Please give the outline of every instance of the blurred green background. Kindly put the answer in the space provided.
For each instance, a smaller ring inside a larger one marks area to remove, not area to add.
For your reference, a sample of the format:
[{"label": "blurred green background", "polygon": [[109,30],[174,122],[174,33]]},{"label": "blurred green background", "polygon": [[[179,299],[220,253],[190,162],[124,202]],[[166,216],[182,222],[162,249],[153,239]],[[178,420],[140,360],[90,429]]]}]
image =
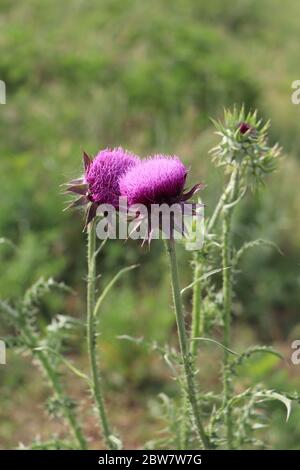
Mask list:
[{"label": "blurred green background", "polygon": [[[58,312],[84,318],[85,237],[82,233],[83,221],[79,212],[62,213],[66,201],[58,185],[80,174],[82,149],[92,154],[105,147],[121,145],[143,156],[156,152],[180,155],[191,168],[191,179],[204,181],[208,186],[203,194],[207,214],[211,213],[222,187],[222,173],[213,167],[207,152],[216,142],[210,118],[221,118],[224,107],[245,103],[247,107],[258,108],[261,115],[272,120],[271,138],[283,146],[285,155],[276,174],[270,178],[266,189],[258,195],[249,195],[238,215],[235,228],[237,240],[270,239],[281,247],[283,257],[270,248],[257,248],[245,257],[237,286],[235,333],[236,346],[242,349],[250,344],[264,342],[278,347],[289,361],[291,341],[300,337],[299,286],[299,248],[300,108],[291,103],[291,82],[299,78],[299,25],[300,5],[297,0],[212,0],[208,2],[193,0],[70,0],[66,2],[55,0],[0,0],[0,77],[7,85],[7,104],[0,106],[0,236],[12,240],[16,247],[0,243],[0,298],[16,300],[40,276],[51,276],[64,281],[78,292],[78,296],[50,297],[42,307],[46,320]],[[117,335],[143,336],[162,343],[173,338],[174,324],[164,260],[159,242],[154,242],[150,252],[134,243],[108,242],[99,264],[102,286],[120,267],[139,262],[140,268],[121,281],[105,303],[101,319],[103,365],[110,388],[109,401],[120,429],[126,430],[127,446],[137,446],[151,437],[157,423],[151,402],[161,389],[170,387],[168,371],[155,356],[142,347],[116,339]],[[49,425],[41,406],[47,391],[38,373],[31,368],[27,360],[9,351],[7,366],[0,366],[0,448],[13,448],[21,441],[27,443],[38,434],[44,435],[52,429],[60,433],[60,422]],[[299,367],[261,358],[245,371],[248,380],[264,380],[270,388],[293,390],[299,386]],[[300,412],[296,404],[288,424],[284,423],[284,409],[274,404],[265,437],[272,448],[300,448]],[[215,381],[204,382],[208,389],[218,382],[220,354],[207,370],[215,374]],[[181,253],[181,275],[184,282],[190,281],[186,255]],[[84,365],[84,349],[74,346],[73,355]],[[83,394],[74,386],[74,394]]]}]

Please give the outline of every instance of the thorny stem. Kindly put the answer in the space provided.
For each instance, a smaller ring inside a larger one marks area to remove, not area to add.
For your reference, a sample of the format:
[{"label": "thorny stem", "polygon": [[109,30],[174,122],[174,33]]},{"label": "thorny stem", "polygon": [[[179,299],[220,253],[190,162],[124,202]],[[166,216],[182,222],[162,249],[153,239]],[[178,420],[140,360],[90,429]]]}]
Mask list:
[{"label": "thorny stem", "polygon": [[[233,209],[233,207],[228,208],[224,207],[223,210],[222,237],[222,251],[223,295],[223,320],[224,324],[223,341],[225,348],[229,348],[231,339],[231,325],[232,303],[232,273],[230,269],[228,269],[232,263],[231,229],[231,224]],[[229,371],[229,354],[228,349],[224,349],[223,379],[224,404],[226,411],[226,417],[225,415],[227,438],[228,448],[233,449],[233,442],[232,416],[230,407],[227,405],[231,397],[232,389],[231,377]],[[226,195],[229,199],[224,202],[229,204],[235,200],[238,183],[238,172],[234,170],[228,187],[230,188]]]},{"label": "thorny stem", "polygon": [[87,342],[91,375],[92,383],[92,394],[94,398],[99,417],[100,426],[102,430],[106,445],[110,449],[114,451],[115,447],[111,439],[112,435],[110,429],[105,408],[102,389],[100,372],[97,365],[96,346],[96,320],[94,316],[96,281],[96,258],[95,254],[96,250],[96,239],[95,226],[94,222],[91,222],[88,228],[88,252],[87,256],[88,266],[87,297]]},{"label": "thorny stem", "polygon": [[182,395],[181,408],[182,418],[180,430],[180,448],[183,449],[188,450],[189,440],[190,421],[186,419],[186,416],[189,416],[189,412],[190,406],[188,397],[185,388],[185,386]]},{"label": "thorny stem", "polygon": [[[194,270],[193,275],[193,279],[196,280],[198,279],[198,282],[195,282],[193,289],[192,303],[193,307],[192,312],[192,319],[191,338],[200,337],[205,333],[205,320],[204,311],[201,312],[202,296],[202,288],[201,283],[199,280],[201,277],[202,268],[201,263],[201,253],[198,251],[194,253],[193,262],[193,266]],[[217,204],[214,212],[208,224],[207,230],[209,234],[214,227],[221,213],[227,197],[232,189],[232,181],[230,181],[224,192],[221,196]],[[197,349],[197,342],[191,340],[190,351],[194,358],[196,357]]]},{"label": "thorny stem", "polygon": [[223,193],[218,201],[214,211],[209,221],[207,229],[208,235],[214,227],[219,217],[223,207],[224,203],[224,199],[226,196],[226,189],[224,193]]},{"label": "thorny stem", "polygon": [[[202,268],[201,263],[201,255],[199,251],[195,251],[193,257],[194,279],[195,282],[193,288],[193,301],[192,316],[191,339],[189,348],[192,361],[194,366],[195,366],[198,345],[196,341],[192,341],[192,338],[199,337],[203,335],[204,331],[204,316],[202,311],[201,313],[201,306],[202,288],[200,280]],[[187,449],[188,442],[189,430],[187,421],[184,419],[182,424],[181,437],[183,448]],[[182,401],[182,408],[184,416],[186,415],[189,407],[188,398],[186,393],[184,393]]]},{"label": "thorny stem", "polygon": [[[192,322],[191,337],[197,337],[202,336],[205,332],[205,320],[204,311],[201,312],[202,289],[201,282],[195,282],[193,289],[193,299]],[[210,234],[222,212],[222,210],[226,202],[228,195],[232,192],[233,180],[232,178],[228,184],[225,190],[221,196],[217,204],[213,214],[210,219],[208,224],[207,229],[208,234]],[[201,252],[195,252],[193,262],[194,270],[193,277],[194,281],[201,278],[201,272],[202,268],[201,263]],[[197,349],[197,344],[195,341],[191,341],[190,351],[195,358]]]},{"label": "thorny stem", "polygon": [[[223,319],[224,323],[223,342],[224,346],[228,348],[230,344],[231,309],[232,299],[231,273],[228,268],[223,271]],[[231,221],[231,216],[229,212],[224,214],[223,225],[223,231],[222,235],[223,239],[222,248],[222,261],[223,267],[227,268],[230,264],[231,254],[230,229]],[[228,353],[226,349],[224,351],[223,377],[224,397],[224,406],[229,402],[231,393],[231,379],[228,373]],[[231,410],[227,406],[226,413],[227,440],[229,449],[232,449],[232,425]]]},{"label": "thorny stem", "polygon": [[[231,249],[231,220],[233,211],[233,207],[226,209],[225,205],[234,201],[238,187],[238,171],[234,168],[229,182],[219,200],[207,226],[207,233],[210,234],[221,215],[223,215],[222,234],[222,257],[223,279],[223,293],[224,305],[223,309],[224,329],[224,345],[227,349],[230,345],[230,332],[232,301],[232,275],[229,268],[232,260]],[[201,316],[201,283],[195,283],[193,291],[192,335],[192,337],[200,336],[204,333],[205,321],[203,312]],[[224,349],[223,380],[224,405],[226,405],[231,395],[231,378],[228,371],[229,352]],[[226,423],[228,447],[232,449],[232,423],[231,410],[227,407],[226,416]],[[200,253],[194,254],[194,279],[200,278],[201,274],[201,266]],[[191,342],[191,352],[195,358],[197,343]]]},{"label": "thorny stem", "polygon": [[[64,415],[68,423],[81,450],[87,450],[87,444],[85,439],[83,435],[79,424],[77,420],[76,416],[73,411],[66,403],[66,397],[56,371],[53,368],[46,355],[41,351],[35,350],[34,353],[36,355],[40,362],[44,371],[44,372],[52,386],[58,399],[61,404]],[[33,349],[38,346],[35,338],[27,327],[23,324],[22,331],[23,335],[32,346]]]},{"label": "thorny stem", "polygon": [[169,257],[171,276],[171,280],[176,319],[181,353],[184,369],[187,392],[188,399],[190,403],[197,431],[199,438],[205,449],[210,449],[210,442],[203,426],[197,401],[194,380],[193,363],[188,346],[188,341],[185,324],[180,291],[178,271],[174,241],[173,239],[170,240],[166,240],[166,246]]},{"label": "thorny stem", "polygon": [[[194,266],[194,280],[198,280],[193,287],[193,296],[192,317],[191,338],[203,336],[204,332],[204,322],[205,320],[203,312],[201,309],[202,297],[202,286],[200,280],[202,272],[201,259],[201,255],[198,251],[194,253],[194,258],[193,262]],[[196,358],[197,350],[198,345],[196,341],[191,341],[190,346],[190,351],[193,357]]]},{"label": "thorny stem", "polygon": [[[213,214],[210,219],[207,228],[207,232],[209,235],[211,231],[214,227],[220,215],[228,197],[232,190],[233,181],[232,177],[229,182],[227,187],[226,187],[217,204]],[[231,174],[234,175],[235,171],[236,170]]]},{"label": "thorny stem", "polygon": [[[202,299],[202,285],[200,280],[202,271],[201,257],[201,253],[199,251],[195,251],[193,255],[193,278],[195,282],[193,287],[192,304],[192,323],[190,337],[191,337],[190,346],[190,353],[195,367],[198,346],[197,342],[191,339],[198,337],[203,336],[205,326],[204,321],[205,323],[204,313],[201,309]],[[189,431],[186,424],[182,431],[183,438],[183,442],[188,442],[188,437]],[[185,397],[183,404],[183,409],[187,409],[188,406],[187,401],[187,397]]]}]

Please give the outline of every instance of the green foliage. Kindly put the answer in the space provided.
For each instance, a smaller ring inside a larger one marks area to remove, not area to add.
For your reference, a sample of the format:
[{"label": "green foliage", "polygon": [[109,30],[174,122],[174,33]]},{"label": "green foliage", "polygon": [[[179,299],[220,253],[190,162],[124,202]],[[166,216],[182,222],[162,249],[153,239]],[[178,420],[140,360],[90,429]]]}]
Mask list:
[{"label": "green foliage", "polygon": [[[13,307],[6,302],[0,300],[0,311],[4,316],[8,324],[14,327],[17,340],[14,342],[8,337],[8,344],[18,348],[19,353],[30,353],[33,359],[41,369],[47,381],[50,388],[54,395],[46,402],[46,409],[50,416],[57,416],[64,417],[68,423],[71,431],[77,441],[78,448],[83,449],[87,447],[75,414],[76,403],[65,394],[58,367],[63,358],[60,356],[62,352],[62,343],[65,338],[62,331],[68,330],[69,320],[60,315],[55,323],[48,330],[48,334],[44,332],[42,327],[40,327],[38,318],[40,311],[39,307],[42,298],[53,289],[57,289],[65,291],[69,289],[63,284],[55,282],[52,278],[46,281],[41,279],[35,284],[25,293],[24,298],[19,301],[17,308]],[[55,355],[48,354],[54,344],[55,348]]]},{"label": "green foliage", "polygon": [[[233,228],[238,258],[239,281],[235,286],[234,321],[255,326],[255,342],[284,342],[287,349],[299,323],[299,195],[298,191],[300,136],[299,108],[290,105],[290,84],[298,74],[299,2],[286,0],[284,8],[281,0],[213,0],[206,2],[183,0],[141,2],[137,0],[92,0],[87,3],[76,0],[66,3],[55,0],[29,0],[25,2],[2,0],[0,5],[1,37],[0,79],[7,82],[7,106],[1,106],[0,147],[1,153],[0,170],[1,200],[0,223],[0,298],[22,299],[23,293],[41,277],[63,279],[80,293],[77,297],[68,294],[63,298],[55,290],[35,304],[29,315],[35,332],[42,332],[41,347],[59,348],[67,345],[78,353],[83,351],[75,338],[81,326],[73,319],[83,316],[82,281],[84,274],[84,239],[80,214],[62,214],[65,201],[58,188],[62,182],[81,173],[81,148],[93,153],[103,147],[123,144],[144,155],[158,150],[182,155],[185,161],[192,166],[192,176],[208,183],[204,196],[207,216],[211,215],[222,181],[222,175],[212,171],[206,150],[217,143],[211,137],[209,115],[219,116],[222,108],[236,103],[259,109],[272,120],[271,143],[280,140],[288,156],[280,164],[280,171],[270,177],[268,193],[246,195],[242,210],[237,205]],[[144,268],[121,279],[103,303],[100,323],[103,334],[103,361],[112,372],[107,379],[116,388],[126,380],[136,387],[158,387],[157,366],[147,348],[116,339],[120,335],[145,336],[163,343],[172,335],[173,325],[165,279],[165,267],[158,244],[153,244],[150,254],[129,243],[109,243],[99,262],[103,276],[99,285],[107,285],[120,266],[140,263]],[[255,356],[248,363],[246,370],[250,378],[260,380],[264,376],[270,389],[293,391],[295,384],[286,370],[274,370],[274,356]],[[295,408],[287,425],[283,429],[281,409],[272,406],[272,423],[265,436],[272,446],[291,448],[299,446],[299,409]],[[220,282],[221,272],[214,277],[204,280],[206,331],[210,334],[222,328]],[[9,348],[25,351],[24,339],[14,335],[25,315],[16,318],[21,301],[2,304],[12,326],[1,325]],[[203,252],[207,272],[220,268],[219,248],[213,233]],[[15,395],[22,378],[22,367],[15,365],[13,370],[5,375],[4,389]],[[243,241],[262,238],[275,242],[282,252],[282,257],[270,246],[244,251]],[[183,285],[191,284],[186,253],[180,251],[180,266]],[[47,351],[51,363],[58,365],[61,360]],[[238,331],[237,336],[247,344],[248,338]],[[60,445],[55,438],[44,446]],[[188,291],[185,298],[187,311],[190,307]],[[67,315],[60,318],[57,311],[65,311]],[[7,426],[18,426],[17,418]],[[15,445],[13,430],[10,445]],[[245,371],[241,365],[239,375]]]}]

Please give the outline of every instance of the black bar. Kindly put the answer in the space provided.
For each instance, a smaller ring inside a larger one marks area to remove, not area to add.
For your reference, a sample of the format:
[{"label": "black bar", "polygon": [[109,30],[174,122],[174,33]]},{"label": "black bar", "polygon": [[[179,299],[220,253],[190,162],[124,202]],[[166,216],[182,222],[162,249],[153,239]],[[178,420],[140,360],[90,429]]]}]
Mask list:
[{"label": "black bar", "polygon": [[285,466],[290,463],[292,458],[299,458],[297,451],[272,450],[264,451],[183,451],[162,450],[145,451],[63,451],[15,450],[17,451],[3,450],[0,455],[0,465],[4,470],[4,464],[30,465],[30,468],[41,468],[58,464],[62,467],[65,465],[83,466],[84,469],[108,466],[115,466],[126,469],[127,468],[132,469],[143,466],[144,468],[151,467],[155,465],[168,465],[211,468],[221,468],[225,466],[264,464],[269,466],[273,461],[278,465],[281,464]]}]

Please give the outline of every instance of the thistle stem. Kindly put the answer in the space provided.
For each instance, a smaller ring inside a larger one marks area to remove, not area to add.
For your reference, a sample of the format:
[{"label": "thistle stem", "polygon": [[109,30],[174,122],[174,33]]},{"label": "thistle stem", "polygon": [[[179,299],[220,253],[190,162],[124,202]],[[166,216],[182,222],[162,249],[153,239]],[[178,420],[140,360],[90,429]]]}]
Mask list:
[{"label": "thistle stem", "polygon": [[[232,273],[230,268],[232,263],[231,229],[231,223],[233,211],[233,207],[223,207],[222,238],[222,268],[223,278],[223,320],[224,324],[223,339],[223,343],[226,349],[224,349],[223,368],[223,384],[224,404],[226,407],[226,413],[225,418],[228,448],[233,449],[233,427],[231,410],[228,404],[232,394],[232,385],[231,376],[229,370],[229,355],[228,348],[230,347],[231,339],[231,326],[232,304]],[[234,169],[229,184],[224,194],[225,194],[224,203],[230,203],[235,200],[238,183],[238,171]]]},{"label": "thistle stem", "polygon": [[[195,282],[193,288],[193,293],[192,324],[190,336],[191,336],[190,345],[190,353],[195,366],[197,354],[198,345],[196,341],[192,341],[193,338],[199,337],[203,335],[204,331],[204,318],[203,311],[201,311],[202,290],[202,286],[200,280],[202,268],[201,263],[201,256],[199,251],[195,251],[193,256],[194,280]],[[186,446],[183,448],[187,448],[186,445],[188,443],[189,429],[187,425],[188,424],[185,420],[182,427],[182,441]],[[185,392],[183,399],[183,405],[182,405],[184,416],[189,407],[188,398]]]},{"label": "thistle stem", "polygon": [[[231,254],[230,232],[231,220],[231,216],[228,212],[224,215],[223,224],[223,230],[222,237],[223,235],[222,252],[223,276],[223,319],[224,323],[223,342],[225,348],[229,348],[231,336],[230,332],[231,322],[232,296],[232,282],[230,269],[226,269],[230,266]],[[229,354],[227,349],[224,349],[223,377],[224,397],[224,405],[228,404],[231,394],[231,378],[228,370]],[[230,407],[227,407],[226,412],[226,419],[227,438],[228,448],[232,449],[232,419]]]},{"label": "thistle stem", "polygon": [[[201,309],[202,293],[202,287],[200,279],[202,271],[201,260],[201,256],[198,251],[194,253],[194,281],[196,281],[193,287],[193,300],[192,317],[191,338],[201,337],[204,333],[204,324],[205,320],[203,312]],[[197,352],[197,341],[190,341],[190,351],[193,357],[196,358]]]},{"label": "thistle stem", "polygon": [[105,408],[103,396],[100,372],[97,365],[96,340],[96,320],[94,314],[96,295],[96,258],[95,254],[96,250],[96,235],[94,222],[91,222],[88,228],[88,256],[87,254],[88,268],[87,295],[87,344],[89,357],[90,369],[92,384],[92,393],[96,406],[99,417],[99,421],[103,434],[106,445],[110,450],[114,450],[115,448],[111,439],[111,433]]},{"label": "thistle stem", "polygon": [[198,435],[201,443],[205,449],[210,449],[210,442],[203,426],[197,401],[194,380],[193,363],[188,346],[188,341],[184,319],[180,290],[178,270],[174,241],[173,239],[170,240],[166,240],[166,246],[169,257],[171,276],[172,291],[175,310],[178,334],[182,359],[184,370],[188,399],[190,403]]},{"label": "thistle stem", "polygon": [[207,231],[209,235],[210,233],[216,224],[222,212],[224,205],[225,204],[228,197],[232,191],[235,178],[236,178],[236,171],[232,172],[232,177],[220,198],[217,204],[213,214],[208,222]]},{"label": "thistle stem", "polygon": [[186,420],[186,416],[190,416],[189,415],[190,406],[189,401],[185,388],[185,386],[182,394],[181,405],[182,420],[180,430],[180,448],[186,450],[188,450],[190,430],[190,420]]}]

